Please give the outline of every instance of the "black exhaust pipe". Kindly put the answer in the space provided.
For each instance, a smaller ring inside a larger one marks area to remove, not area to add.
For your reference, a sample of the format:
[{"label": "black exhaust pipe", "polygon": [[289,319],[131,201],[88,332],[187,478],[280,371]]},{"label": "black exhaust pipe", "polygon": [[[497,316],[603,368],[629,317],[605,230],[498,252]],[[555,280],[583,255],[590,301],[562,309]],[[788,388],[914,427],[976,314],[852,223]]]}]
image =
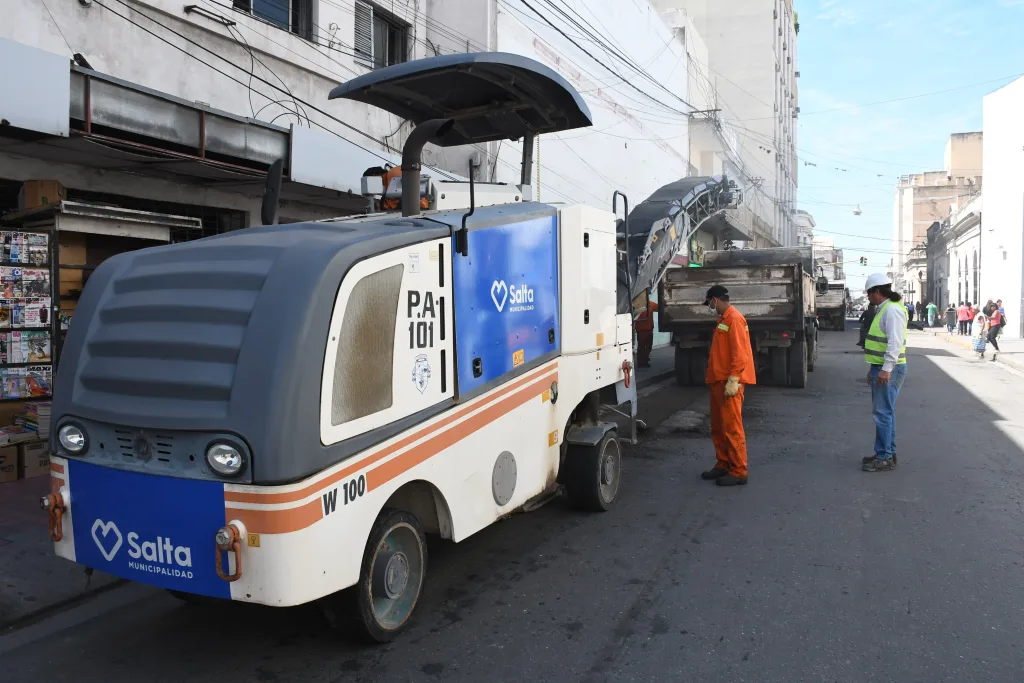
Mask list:
[{"label": "black exhaust pipe", "polygon": [[443,136],[454,122],[450,119],[430,119],[417,126],[408,137],[403,148],[402,161],[402,186],[401,207],[403,216],[414,216],[420,214],[420,194],[421,162],[422,150],[425,144]]}]

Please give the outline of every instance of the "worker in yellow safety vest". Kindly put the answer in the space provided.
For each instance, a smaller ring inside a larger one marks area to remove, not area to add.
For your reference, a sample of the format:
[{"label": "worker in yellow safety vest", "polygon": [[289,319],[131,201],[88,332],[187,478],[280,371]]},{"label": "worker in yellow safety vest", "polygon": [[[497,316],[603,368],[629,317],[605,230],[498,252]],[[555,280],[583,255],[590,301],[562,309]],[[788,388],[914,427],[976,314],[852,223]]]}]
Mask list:
[{"label": "worker in yellow safety vest", "polygon": [[908,326],[908,316],[899,294],[892,291],[892,281],[890,277],[878,273],[868,276],[865,285],[868,300],[877,309],[865,336],[864,347],[865,359],[869,368],[867,379],[872,391],[873,415],[876,434],[873,455],[863,458],[862,469],[868,472],[892,471],[897,464],[896,451],[896,420],[895,411],[896,401],[907,375],[906,354],[906,333]]}]

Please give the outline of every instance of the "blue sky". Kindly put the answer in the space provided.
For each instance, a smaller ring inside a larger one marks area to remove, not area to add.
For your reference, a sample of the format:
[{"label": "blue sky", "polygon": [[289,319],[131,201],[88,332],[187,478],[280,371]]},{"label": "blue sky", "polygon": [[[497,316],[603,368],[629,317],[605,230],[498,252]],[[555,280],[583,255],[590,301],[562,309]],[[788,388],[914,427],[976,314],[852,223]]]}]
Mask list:
[{"label": "blue sky", "polygon": [[[891,258],[895,185],[899,175],[942,169],[945,142],[950,133],[982,130],[982,97],[1012,81],[1011,75],[1024,75],[1024,0],[795,0],[801,28],[798,41],[800,123],[798,130],[798,206],[814,215],[818,235],[834,237],[847,262],[867,256],[868,268],[849,262],[846,267],[852,295],[870,272],[884,271]],[[957,90],[884,104],[856,106],[953,89]],[[857,204],[863,212],[859,217],[852,214]]]}]

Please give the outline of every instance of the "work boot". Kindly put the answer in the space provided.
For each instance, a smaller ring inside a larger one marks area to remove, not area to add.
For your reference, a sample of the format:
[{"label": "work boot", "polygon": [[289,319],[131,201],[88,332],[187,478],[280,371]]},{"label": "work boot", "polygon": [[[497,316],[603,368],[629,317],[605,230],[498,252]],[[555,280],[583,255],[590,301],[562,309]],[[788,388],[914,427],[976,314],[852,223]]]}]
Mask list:
[{"label": "work boot", "polygon": [[701,478],[704,480],[715,480],[724,477],[728,474],[726,470],[716,467],[715,467],[710,470],[706,471],[701,474]]},{"label": "work boot", "polygon": [[862,470],[868,472],[876,472],[891,471],[896,467],[893,458],[885,459],[874,458],[868,462],[867,462],[862,465]]},{"label": "work boot", "polygon": [[739,477],[728,474],[726,474],[717,479],[716,484],[719,486],[728,486],[747,485],[747,477]]},{"label": "work boot", "polygon": [[[862,458],[862,465],[867,464],[874,460],[876,456],[872,455]],[[898,466],[897,455],[894,453],[891,458],[893,466]]]}]

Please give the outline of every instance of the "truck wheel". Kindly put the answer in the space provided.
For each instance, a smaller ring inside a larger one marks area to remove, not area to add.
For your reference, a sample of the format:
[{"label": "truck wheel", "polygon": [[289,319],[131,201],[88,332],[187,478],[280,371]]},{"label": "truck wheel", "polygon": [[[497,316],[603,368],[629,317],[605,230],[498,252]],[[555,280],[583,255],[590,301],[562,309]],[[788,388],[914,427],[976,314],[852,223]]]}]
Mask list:
[{"label": "truck wheel", "polygon": [[600,512],[607,511],[616,499],[620,487],[621,471],[621,451],[617,436],[617,431],[613,429],[606,433],[599,443],[593,446],[571,446],[567,459],[566,491],[571,504],[578,509],[587,511]]},{"label": "truck wheel", "polygon": [[769,352],[771,367],[771,378],[772,384],[785,386],[787,382],[787,349],[782,347],[770,347]]},{"label": "truck wheel", "polygon": [[690,362],[691,350],[677,346],[675,347],[674,366],[676,381],[678,386],[690,386]]},{"label": "truck wheel", "polygon": [[706,375],[708,358],[706,354],[702,353],[702,349],[692,350],[690,356],[690,384],[693,386],[699,386],[704,384]]},{"label": "truck wheel", "polygon": [[807,341],[794,342],[788,349],[789,373],[789,385],[795,388],[804,388],[806,385],[808,368],[807,357]]},{"label": "truck wheel", "polygon": [[845,331],[846,325],[846,320],[845,315],[841,315],[839,318],[837,327],[838,331]]},{"label": "truck wheel", "polygon": [[374,641],[381,643],[391,641],[407,627],[422,591],[427,564],[426,538],[416,517],[402,510],[386,509],[381,512],[373,526],[364,553],[359,581],[354,590],[356,613],[364,634]]},{"label": "truck wheel", "polygon": [[807,372],[814,372],[814,366],[817,354],[817,342],[816,335],[809,337],[809,341],[807,343]]}]

